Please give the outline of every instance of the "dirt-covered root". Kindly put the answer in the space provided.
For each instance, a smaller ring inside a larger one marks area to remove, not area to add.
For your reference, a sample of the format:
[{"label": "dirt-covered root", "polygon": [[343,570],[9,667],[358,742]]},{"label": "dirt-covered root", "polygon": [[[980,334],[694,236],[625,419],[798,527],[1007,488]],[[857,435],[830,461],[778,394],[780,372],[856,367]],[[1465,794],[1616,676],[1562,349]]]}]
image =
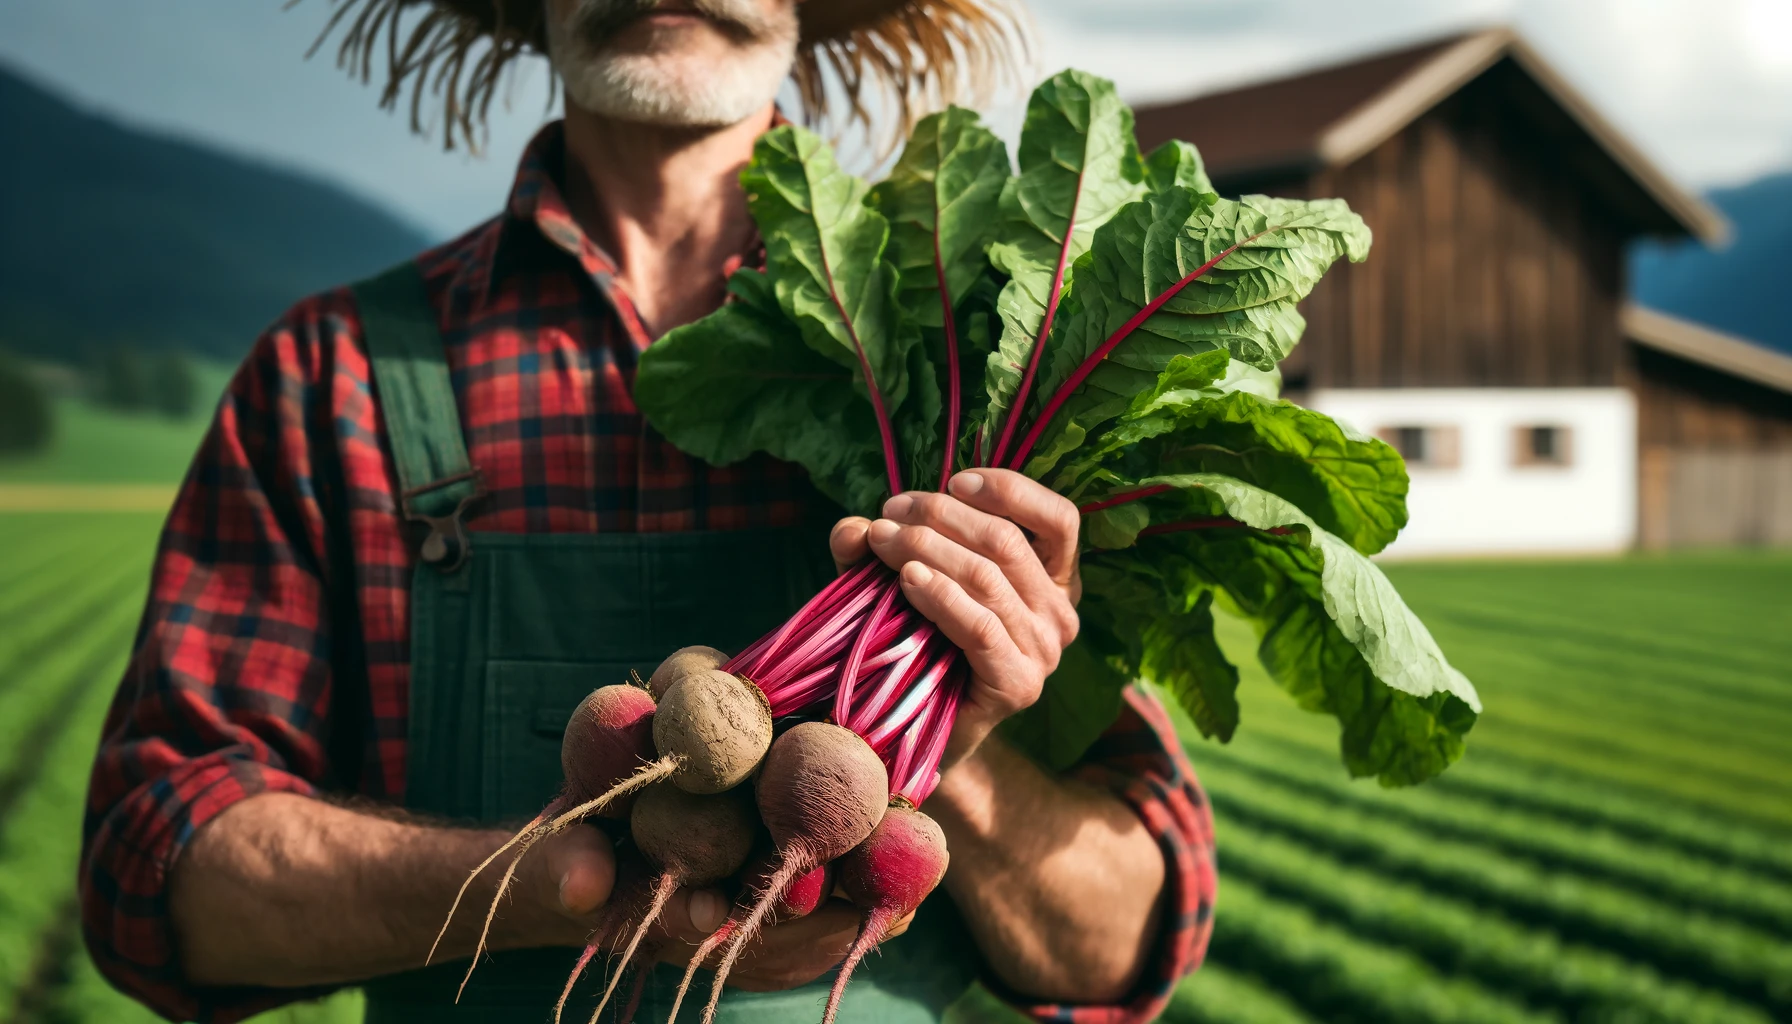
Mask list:
[{"label": "dirt-covered root", "polygon": [[668,688],[683,676],[697,672],[719,669],[729,659],[724,653],[711,647],[697,645],[680,649],[669,656],[656,668],[646,683],[647,689],[656,702],[661,699]]},{"label": "dirt-covered root", "polygon": [[770,705],[757,686],[720,670],[704,670],[685,674],[670,685],[661,698],[653,722],[653,742],[660,755],[680,758],[680,769],[673,777],[676,785],[690,793],[713,795],[733,788],[748,779],[764,759],[774,737]]}]

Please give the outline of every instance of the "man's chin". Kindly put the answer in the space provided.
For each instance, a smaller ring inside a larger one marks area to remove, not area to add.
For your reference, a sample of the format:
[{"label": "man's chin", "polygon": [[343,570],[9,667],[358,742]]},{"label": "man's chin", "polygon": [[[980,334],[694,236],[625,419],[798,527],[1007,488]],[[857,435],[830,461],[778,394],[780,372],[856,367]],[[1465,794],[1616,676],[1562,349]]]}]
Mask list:
[{"label": "man's chin", "polygon": [[715,128],[739,123],[772,103],[789,67],[752,66],[739,56],[719,60],[716,54],[681,52],[673,53],[611,53],[569,77],[563,74],[569,102],[588,112],[621,120],[672,127]]}]

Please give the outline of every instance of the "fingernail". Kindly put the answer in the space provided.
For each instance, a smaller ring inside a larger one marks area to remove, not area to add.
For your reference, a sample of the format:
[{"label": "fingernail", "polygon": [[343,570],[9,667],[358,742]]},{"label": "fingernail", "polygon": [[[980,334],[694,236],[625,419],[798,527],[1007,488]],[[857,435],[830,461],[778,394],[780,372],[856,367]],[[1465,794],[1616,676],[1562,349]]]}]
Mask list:
[{"label": "fingernail", "polygon": [[925,565],[917,561],[912,561],[905,564],[900,572],[903,582],[911,586],[923,586],[929,583],[933,577],[933,571]]},{"label": "fingernail", "polygon": [[883,507],[883,516],[890,519],[905,519],[915,503],[913,497],[904,493],[894,496],[886,501]]},{"label": "fingernail", "polygon": [[721,899],[715,894],[707,890],[699,890],[691,894],[689,901],[689,912],[691,923],[694,929],[707,935],[714,932],[722,923],[725,911]]},{"label": "fingernail", "polygon": [[900,529],[899,524],[887,519],[878,519],[872,523],[868,531],[870,539],[877,543],[884,543],[894,539]]},{"label": "fingernail", "polygon": [[953,476],[948,484],[948,491],[955,496],[967,496],[976,494],[983,488],[985,481],[981,474],[973,472],[965,472]]}]

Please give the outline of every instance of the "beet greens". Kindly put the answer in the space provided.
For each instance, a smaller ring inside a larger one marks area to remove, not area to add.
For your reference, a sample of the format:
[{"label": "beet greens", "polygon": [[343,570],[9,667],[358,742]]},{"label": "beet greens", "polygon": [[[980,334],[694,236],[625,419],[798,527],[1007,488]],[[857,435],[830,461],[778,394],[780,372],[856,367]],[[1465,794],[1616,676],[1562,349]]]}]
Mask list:
[{"label": "beet greens", "polygon": [[[1367,258],[1371,233],[1341,201],[1217,196],[1192,145],[1175,141],[1141,156],[1129,112],[1106,80],[1069,70],[1040,85],[1029,105],[1012,176],[1004,146],[970,112],[955,108],[922,120],[888,179],[873,188],[844,172],[817,138],[790,125],[766,134],[742,178],[767,248],[767,268],[735,273],[724,309],[663,338],[642,355],[635,398],[651,424],[686,452],[721,465],[760,450],[804,465],[817,487],[851,511],[871,515],[904,481],[943,488],[951,473],[983,465],[1017,468],[1076,501],[1084,513],[1082,632],[1035,708],[1009,723],[1009,736],[1051,767],[1070,765],[1118,713],[1121,689],[1137,677],[1166,689],[1207,735],[1228,740],[1238,724],[1237,673],[1214,636],[1216,612],[1246,619],[1258,632],[1258,659],[1305,708],[1337,717],[1346,769],[1394,785],[1422,782],[1453,762],[1479,711],[1479,699],[1368,557],[1386,546],[1405,523],[1405,466],[1389,446],[1279,398],[1276,368],[1305,330],[1296,307],[1334,262]],[[863,737],[887,767],[891,794],[917,806],[929,793],[969,675],[963,655],[905,602],[894,571],[871,561],[840,576],[788,621],[725,666],[762,687],[776,715],[824,715]]]}]

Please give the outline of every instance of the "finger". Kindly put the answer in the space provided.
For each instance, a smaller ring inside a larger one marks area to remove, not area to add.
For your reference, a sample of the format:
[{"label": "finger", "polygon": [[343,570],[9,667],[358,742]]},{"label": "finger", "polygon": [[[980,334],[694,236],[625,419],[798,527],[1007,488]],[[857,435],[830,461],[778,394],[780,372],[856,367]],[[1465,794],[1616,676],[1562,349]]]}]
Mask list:
[{"label": "finger", "polygon": [[920,561],[910,561],[901,568],[900,579],[904,594],[917,611],[938,626],[942,633],[965,653],[974,672],[985,679],[1025,679],[1030,673],[1027,661],[996,614],[973,600],[953,578],[942,572],[936,572]]},{"label": "finger", "polygon": [[566,912],[576,915],[590,914],[607,902],[614,886],[616,869],[615,858],[609,839],[596,828],[580,825],[545,842],[544,858],[549,877],[557,887],[560,904]]},{"label": "finger", "polygon": [[1015,522],[1035,535],[1035,547],[1050,577],[1061,585],[1068,585],[1077,563],[1077,542],[1081,520],[1074,505],[1067,499],[1034,480],[1011,470],[983,468],[956,474],[947,485],[949,493],[967,504],[986,512]]},{"label": "finger", "polygon": [[[927,526],[904,526],[887,519],[873,522],[868,533],[873,552],[886,563],[902,569],[917,562],[956,581],[961,592],[982,609],[993,612],[1003,632],[1021,649],[1036,651],[1041,649],[1039,623],[1033,610],[1019,595],[1007,577],[995,563]],[[971,614],[971,609],[965,607],[963,614]]]},{"label": "finger", "polygon": [[866,534],[871,521],[865,517],[853,516],[844,518],[833,527],[829,539],[830,550],[838,572],[842,572],[865,558],[869,550]]},{"label": "finger", "polygon": [[686,943],[700,942],[716,930],[726,918],[728,903],[719,891],[711,888],[679,889],[667,902],[656,929],[664,937]]},{"label": "finger", "polygon": [[857,935],[860,923],[860,911],[843,901],[830,900],[805,917],[765,929],[744,951],[739,963],[728,979],[729,986],[748,991],[781,991],[807,984],[825,974],[843,960]]},{"label": "finger", "polygon": [[912,493],[895,496],[885,503],[883,513],[886,518],[909,525],[927,526],[997,564],[1021,598],[1037,612],[1046,612],[1063,601],[1063,586],[1048,574],[1037,551],[1021,528],[1011,521],[978,509],[949,495],[933,493]]}]

